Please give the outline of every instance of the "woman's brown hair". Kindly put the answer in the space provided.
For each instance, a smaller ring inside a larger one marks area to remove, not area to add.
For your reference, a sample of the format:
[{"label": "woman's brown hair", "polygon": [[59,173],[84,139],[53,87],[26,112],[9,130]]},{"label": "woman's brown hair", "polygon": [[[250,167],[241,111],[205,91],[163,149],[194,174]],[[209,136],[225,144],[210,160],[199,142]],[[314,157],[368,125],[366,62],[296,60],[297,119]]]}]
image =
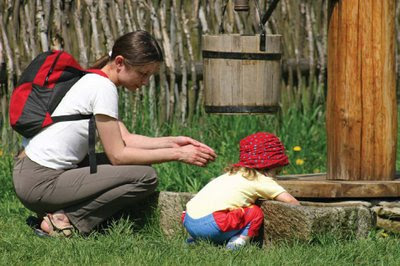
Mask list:
[{"label": "woman's brown hair", "polygon": [[95,69],[100,69],[106,65],[110,61],[114,60],[116,56],[120,55],[124,57],[126,63],[132,66],[144,65],[149,63],[156,62],[163,62],[163,56],[162,51],[156,40],[147,31],[139,30],[132,32],[128,33],[120,37],[116,40],[112,49],[111,55],[106,55],[97,60],[90,68]]}]

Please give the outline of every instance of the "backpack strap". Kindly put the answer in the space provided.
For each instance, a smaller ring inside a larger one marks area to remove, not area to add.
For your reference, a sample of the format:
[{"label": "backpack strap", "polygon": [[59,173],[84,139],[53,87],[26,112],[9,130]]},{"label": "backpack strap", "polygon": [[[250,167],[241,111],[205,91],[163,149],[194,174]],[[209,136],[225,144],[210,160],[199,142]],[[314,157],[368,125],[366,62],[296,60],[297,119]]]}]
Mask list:
[{"label": "backpack strap", "polygon": [[74,115],[70,115],[52,116],[51,118],[55,124],[57,122],[70,121],[74,121],[86,119],[89,119],[94,115],[90,114],[85,115],[81,114],[72,114]]},{"label": "backpack strap", "polygon": [[109,78],[107,74],[101,70],[99,69],[86,69],[88,70],[84,70],[89,73],[94,73],[104,77]]},{"label": "backpack strap", "polygon": [[[89,159],[90,173],[92,174],[97,172],[97,166],[95,150],[96,136],[95,132],[96,128],[96,125],[95,116],[92,116],[89,120]],[[87,72],[91,73],[95,73],[101,76],[108,78],[108,75],[99,69],[88,69]]]},{"label": "backpack strap", "polygon": [[54,123],[58,122],[67,121],[74,121],[86,119],[89,119],[88,134],[88,139],[89,153],[88,151],[89,159],[90,173],[92,174],[97,172],[97,167],[95,150],[96,136],[96,129],[95,116],[91,114],[85,114],[87,115],[79,114],[72,114],[74,115],[69,115],[55,116],[51,117]]},{"label": "backpack strap", "polygon": [[95,150],[96,136],[95,132],[96,128],[95,120],[95,116],[91,115],[93,116],[89,119],[89,136],[88,140],[89,148],[89,159],[90,173],[92,174],[97,172],[97,167]]}]

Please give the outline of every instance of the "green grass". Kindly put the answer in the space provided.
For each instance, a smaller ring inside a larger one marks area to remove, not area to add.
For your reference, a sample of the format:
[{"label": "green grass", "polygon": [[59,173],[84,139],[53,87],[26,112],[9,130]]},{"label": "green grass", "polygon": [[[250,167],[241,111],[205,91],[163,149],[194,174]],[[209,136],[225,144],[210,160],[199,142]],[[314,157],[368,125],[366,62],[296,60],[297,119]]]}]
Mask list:
[{"label": "green grass", "polygon": [[[226,165],[237,162],[238,158],[239,141],[246,136],[259,131],[271,132],[280,137],[286,148],[291,164],[284,169],[284,174],[316,173],[325,171],[326,151],[325,113],[321,106],[306,114],[290,108],[285,114],[271,115],[226,115],[204,114],[195,118],[189,125],[182,125],[178,123],[167,124],[159,128],[159,135],[186,135],[203,142],[213,148],[218,155],[216,161],[203,168],[196,167],[179,163],[172,163],[156,165],[161,180],[160,189],[165,190],[196,192],[212,178],[221,174]],[[155,136],[154,130],[145,112],[138,118],[136,126],[133,131],[140,134]],[[299,152],[293,151],[294,146],[299,146],[303,149]],[[305,164],[299,165],[295,164],[297,159],[303,160]]]},{"label": "green grass", "polygon": [[103,233],[93,233],[88,237],[74,236],[69,239],[44,239],[36,237],[29,228],[25,225],[24,220],[29,213],[18,201],[13,195],[9,194],[0,204],[0,226],[2,230],[0,237],[0,265],[80,265],[84,264],[95,265],[99,264],[126,265],[399,265],[400,237],[390,236],[383,238],[373,232],[368,238],[359,240],[338,240],[333,237],[322,236],[309,243],[286,243],[262,248],[252,245],[238,252],[229,252],[222,246],[216,246],[206,242],[201,242],[194,246],[187,246],[184,242],[184,235],[179,234],[171,238],[164,237],[152,218],[145,226],[141,227],[127,219],[122,219],[112,224],[110,228]]},{"label": "green grass", "polygon": [[393,235],[385,237],[376,232],[372,232],[368,238],[359,240],[340,240],[327,236],[321,236],[308,243],[286,243],[262,248],[252,245],[238,252],[229,252],[221,246],[216,246],[206,242],[201,242],[195,246],[188,246],[184,243],[185,235],[178,234],[171,238],[164,237],[156,222],[156,215],[149,218],[147,222],[142,226],[126,218],[114,222],[108,229],[101,233],[96,232],[87,237],[75,236],[69,239],[56,238],[46,239],[36,237],[29,227],[25,225],[25,219],[31,213],[22,206],[12,191],[11,180],[3,174],[0,178],[1,186],[0,217],[0,265],[80,265],[85,264],[94,265],[98,264],[127,265],[271,265],[394,265],[400,264],[400,237]]},{"label": "green grass", "polygon": [[[400,265],[400,236],[388,234],[377,231],[372,233],[365,239],[355,239],[341,240],[331,236],[321,236],[308,243],[287,243],[261,248],[254,245],[238,252],[228,252],[222,247],[203,242],[190,248],[184,244],[185,235],[183,233],[170,238],[165,237],[158,226],[156,216],[151,216],[144,225],[127,218],[116,220],[104,233],[96,232],[87,237],[75,236],[70,239],[44,239],[36,237],[25,223],[25,219],[32,214],[19,202],[13,190],[11,177],[12,159],[5,151],[0,161],[0,265],[66,265],[97,264],[138,265],[299,265]],[[264,115],[252,116],[231,116],[203,115],[195,118],[191,123],[184,126],[176,123],[160,126],[156,134],[146,114],[139,116],[135,127],[130,125],[136,133],[150,135],[187,135],[204,142],[216,150],[219,156],[216,161],[205,168],[196,167],[179,163],[168,163],[156,165],[160,180],[159,190],[185,191],[196,192],[211,178],[220,174],[225,166],[237,160],[238,141],[247,135],[259,131],[269,131],[278,135],[285,144],[291,163],[286,169],[287,174],[325,172],[326,152],[325,113],[321,107],[305,113],[291,109],[279,116]],[[304,164],[296,166],[296,159],[304,159]],[[293,151],[293,146],[301,146],[302,150],[298,152]]]}]

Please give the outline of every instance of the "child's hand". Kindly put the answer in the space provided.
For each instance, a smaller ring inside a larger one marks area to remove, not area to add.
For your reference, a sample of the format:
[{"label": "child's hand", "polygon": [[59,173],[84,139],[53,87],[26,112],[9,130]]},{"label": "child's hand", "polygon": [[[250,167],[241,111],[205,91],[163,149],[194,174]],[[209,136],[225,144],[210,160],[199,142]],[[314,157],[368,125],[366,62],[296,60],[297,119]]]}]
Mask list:
[{"label": "child's hand", "polygon": [[292,196],[292,195],[287,192],[284,192],[275,197],[275,200],[287,203],[294,205],[300,205],[300,204],[297,199]]}]

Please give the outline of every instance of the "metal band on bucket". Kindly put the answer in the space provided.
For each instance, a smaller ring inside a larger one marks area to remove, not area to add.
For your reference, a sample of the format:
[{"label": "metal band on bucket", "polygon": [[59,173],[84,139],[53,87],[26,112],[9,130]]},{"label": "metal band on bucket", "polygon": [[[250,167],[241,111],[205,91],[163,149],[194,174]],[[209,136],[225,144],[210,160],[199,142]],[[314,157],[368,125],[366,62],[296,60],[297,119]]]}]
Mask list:
[{"label": "metal band on bucket", "polygon": [[275,113],[279,110],[279,106],[215,106],[205,105],[205,111],[208,113]]},{"label": "metal band on bucket", "polygon": [[213,51],[203,50],[202,53],[203,58],[224,59],[248,60],[280,60],[281,58],[281,53],[252,53],[230,52],[223,52]]}]

